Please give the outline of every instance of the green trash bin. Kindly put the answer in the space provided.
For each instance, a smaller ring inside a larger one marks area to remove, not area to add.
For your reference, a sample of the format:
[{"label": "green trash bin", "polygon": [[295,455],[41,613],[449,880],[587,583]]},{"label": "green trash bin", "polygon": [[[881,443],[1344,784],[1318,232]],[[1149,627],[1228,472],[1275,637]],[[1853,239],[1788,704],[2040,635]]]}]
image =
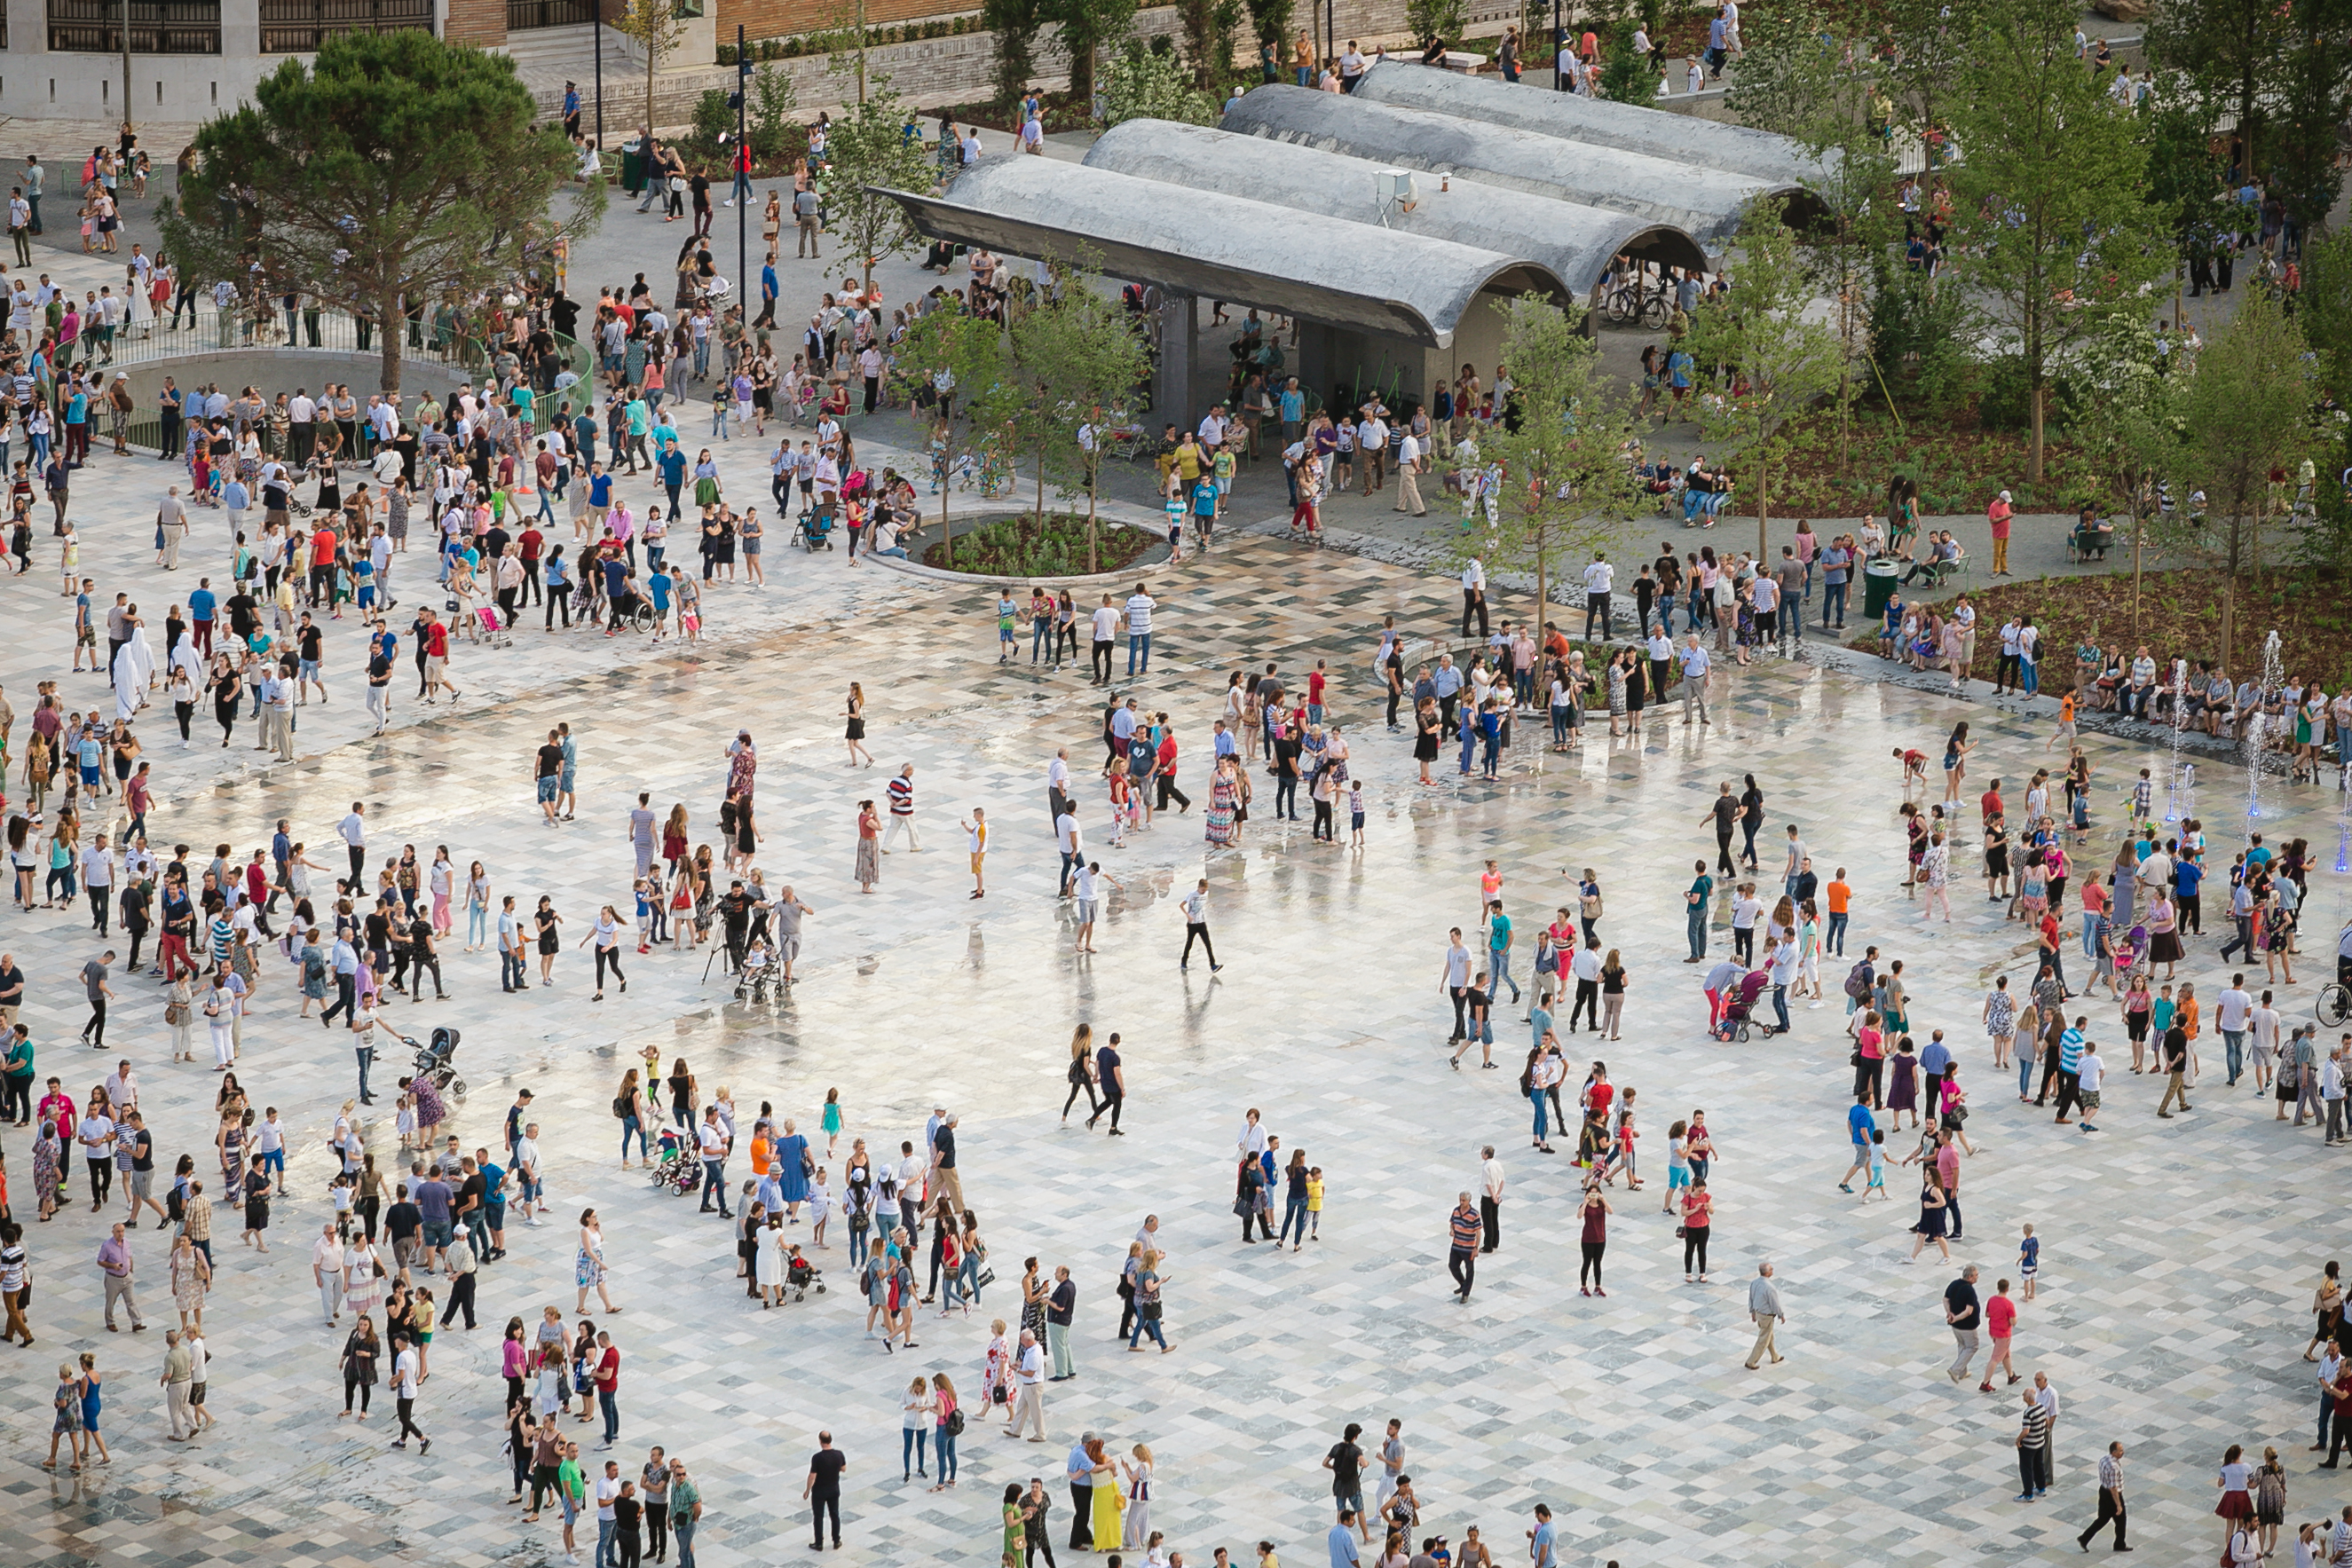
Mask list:
[{"label": "green trash bin", "polygon": [[633,197],[641,194],[646,182],[646,158],[642,138],[625,143],[621,157],[621,184],[626,194]]},{"label": "green trash bin", "polygon": [[1867,621],[1875,622],[1883,617],[1886,605],[1895,592],[1902,564],[1894,559],[1881,558],[1869,560],[1864,566],[1865,591],[1862,616]]}]

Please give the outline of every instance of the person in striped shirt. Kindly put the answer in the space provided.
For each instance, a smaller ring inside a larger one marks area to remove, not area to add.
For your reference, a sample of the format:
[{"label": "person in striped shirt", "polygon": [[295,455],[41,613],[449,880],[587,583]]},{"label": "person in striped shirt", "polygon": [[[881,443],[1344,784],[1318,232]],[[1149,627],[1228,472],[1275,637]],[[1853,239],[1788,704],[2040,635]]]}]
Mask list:
[{"label": "person in striped shirt", "polygon": [[2050,1413],[2031,1390],[2022,1395],[2023,1406],[2021,1429],[2016,1439],[2022,1489],[2015,1501],[2030,1501],[2041,1493],[2040,1456],[2049,1440]]},{"label": "person in striped shirt", "polygon": [[1466,1303],[1475,1281],[1475,1260],[1482,1228],[1482,1218],[1470,1193],[1466,1190],[1459,1193],[1457,1206],[1450,1217],[1449,1270],[1457,1286],[1456,1299]]}]

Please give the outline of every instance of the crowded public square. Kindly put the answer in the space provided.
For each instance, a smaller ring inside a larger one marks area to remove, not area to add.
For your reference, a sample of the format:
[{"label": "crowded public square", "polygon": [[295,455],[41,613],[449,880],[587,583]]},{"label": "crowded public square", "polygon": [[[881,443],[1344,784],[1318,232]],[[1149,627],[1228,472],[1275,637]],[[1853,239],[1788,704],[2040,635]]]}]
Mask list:
[{"label": "crowded public square", "polygon": [[[393,319],[257,257],[236,280],[100,147],[83,171],[84,255],[12,206],[0,470],[20,458],[0,601],[0,786],[12,894],[0,918],[0,1507],[12,1563],[577,1564],[1087,1561],[1126,1568],[2016,1563],[2141,1550],[2168,1562],[2352,1563],[2352,1354],[2331,1199],[2352,1075],[2352,704],[2321,546],[2336,485],[2316,434],[2242,491],[2273,505],[2272,586],[2136,507],[2236,528],[2221,480],[2172,449],[2120,503],[2030,488],[2021,437],[1942,498],[1876,473],[1851,507],[1757,508],[1746,456],[1685,343],[1779,242],[1742,229],[1681,277],[1612,255],[1610,286],[1666,288],[1670,326],[1566,348],[1567,312],[1527,296],[1482,350],[1448,328],[1435,397],[1293,407],[1252,359],[1302,326],[1245,301],[1160,298],[955,237],[1020,179],[1079,180],[1073,132],[932,130],[950,209],[861,268],[814,214],[824,151],[738,187],[758,266],[729,287],[730,183],[635,144],[625,186],[571,95],[541,132],[569,160],[512,271]],[[1036,450],[1060,553],[1006,554],[1034,497],[982,337],[1033,350],[1049,316],[1129,384]],[[1517,475],[1548,398],[1570,433],[1606,427],[1622,482]],[[1332,94],[1380,95],[1446,52],[1323,47]],[[1748,44],[1728,5],[1689,61],[1693,93]],[[1591,35],[1560,49],[1560,97],[1599,91]],[[1502,350],[1542,342],[1592,370],[1581,392]],[[2198,308],[2215,365],[2242,339],[2236,300]],[[1224,106],[1308,88],[1269,38],[1265,79]],[[1198,362],[1235,331],[1234,397]]]}]

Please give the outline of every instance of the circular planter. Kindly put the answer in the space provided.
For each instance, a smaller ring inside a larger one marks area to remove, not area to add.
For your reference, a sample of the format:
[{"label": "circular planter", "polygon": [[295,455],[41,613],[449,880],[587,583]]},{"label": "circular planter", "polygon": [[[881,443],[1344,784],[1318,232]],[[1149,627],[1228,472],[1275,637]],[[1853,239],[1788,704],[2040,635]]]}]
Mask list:
[{"label": "circular planter", "polygon": [[[1123,565],[1099,573],[1070,573],[1048,575],[973,571],[935,566],[916,559],[902,560],[893,557],[860,556],[864,562],[940,581],[970,584],[1018,584],[1073,588],[1116,586],[1132,581],[1137,572],[1161,570],[1169,563],[1165,539],[1153,526],[1102,512],[1097,519],[1107,536],[1116,528],[1144,535],[1151,541],[1140,554]],[[958,537],[974,529],[1027,514],[1024,507],[970,517],[956,517]]]}]

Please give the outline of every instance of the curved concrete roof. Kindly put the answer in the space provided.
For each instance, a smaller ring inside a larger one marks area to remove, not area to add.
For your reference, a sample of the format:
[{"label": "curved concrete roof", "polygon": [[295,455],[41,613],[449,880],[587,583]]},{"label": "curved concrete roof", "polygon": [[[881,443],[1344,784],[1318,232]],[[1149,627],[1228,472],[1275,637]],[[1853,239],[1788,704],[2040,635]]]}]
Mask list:
[{"label": "curved concrete roof", "polygon": [[1539,262],[1418,234],[1324,223],[1291,208],[1213,192],[1184,189],[1113,171],[1039,157],[1014,156],[986,162],[959,174],[941,197],[887,189],[925,235],[1024,256],[1069,256],[1118,277],[1157,284],[1171,291],[1251,305],[1444,349],[1466,309],[1485,287],[1569,292],[1561,278]]},{"label": "curved concrete roof", "polygon": [[1797,185],[1820,174],[1819,162],[1797,141],[1782,135],[1645,107],[1520,86],[1392,58],[1370,69],[1353,95],[1357,99],[1442,113],[1750,177],[1779,188]]},{"label": "curved concrete roof", "polygon": [[1729,239],[1748,202],[1759,193],[1795,192],[1794,182],[1780,183],[1531,131],[1274,83],[1251,89],[1223,118],[1223,128],[1418,171],[1452,172],[1554,200],[1601,206],[1686,231],[1715,251]]},{"label": "curved concrete roof", "polygon": [[[1160,120],[1129,120],[1098,138],[1083,161],[1087,166],[1310,212],[1381,230],[1373,182],[1381,171],[1397,166],[1256,136]],[[1388,229],[1500,251],[1540,262],[1580,296],[1590,292],[1617,253],[1631,251],[1678,267],[1706,265],[1702,244],[1684,229],[1619,212],[1456,177],[1448,192],[1424,173],[1412,212],[1391,211]]]}]

